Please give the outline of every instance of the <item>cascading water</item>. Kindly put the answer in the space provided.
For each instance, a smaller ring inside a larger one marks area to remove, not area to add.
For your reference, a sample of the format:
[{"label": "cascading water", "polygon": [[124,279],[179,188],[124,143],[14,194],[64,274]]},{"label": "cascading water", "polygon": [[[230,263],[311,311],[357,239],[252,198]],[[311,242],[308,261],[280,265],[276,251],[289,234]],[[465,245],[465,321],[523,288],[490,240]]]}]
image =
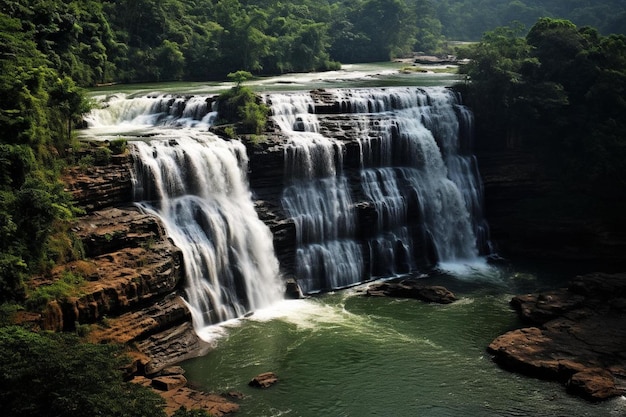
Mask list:
[{"label": "cascading water", "polygon": [[[398,88],[386,90],[341,90],[337,92],[338,99],[349,110],[360,113],[375,113],[385,115],[388,119],[377,122],[374,129],[365,129],[359,137],[362,149],[367,154],[362,157],[364,173],[369,169],[376,170],[385,183],[368,182],[365,192],[376,205],[381,199],[369,190],[373,188],[388,190],[393,183],[390,179],[389,164],[403,168],[399,172],[404,182],[405,195],[416,195],[419,214],[423,219],[423,231],[432,242],[438,262],[471,262],[483,251],[488,251],[488,228],[482,213],[482,185],[479,178],[475,157],[466,153],[470,145],[462,142],[470,140],[472,117],[471,112],[459,104],[457,96],[448,89],[438,87],[426,90],[417,88]],[[381,143],[375,156],[371,143],[372,136],[379,139]],[[407,242],[401,240],[404,253]],[[380,161],[377,165],[370,161]],[[396,223],[403,221],[396,218]]]},{"label": "cascading water", "polygon": [[[288,139],[283,145],[284,187],[280,195],[282,207],[295,226],[295,239],[294,274],[303,292],[309,293],[347,287],[370,279],[406,273],[436,264],[453,263],[472,264],[488,251],[488,229],[481,210],[482,192],[475,161],[470,152],[472,114],[461,105],[454,93],[444,88],[404,88],[378,89],[341,89],[310,93],[270,94],[265,99],[272,107],[273,119]],[[188,297],[198,327],[241,315],[264,304],[278,294],[277,267],[271,237],[255,211],[246,182],[248,156],[240,141],[223,141],[205,130],[214,114],[211,97],[189,96],[154,95],[130,98],[115,96],[87,119],[95,127],[113,127],[153,138],[152,143],[139,142],[134,146],[137,163],[137,199],[145,209],[161,216],[176,244],[183,249],[188,273]],[[351,126],[351,137],[340,132],[347,125]],[[328,113],[316,114],[316,109],[328,109]]]},{"label": "cascading water", "polygon": [[180,138],[168,141],[135,142],[136,198],[143,209],[159,216],[176,246],[182,250],[187,283],[186,294],[197,331],[211,324],[242,316],[248,312],[267,306],[280,299],[280,284],[278,280],[278,264],[273,252],[272,237],[267,227],[259,219],[252,202],[243,174],[246,170],[247,157],[244,146],[238,142],[226,142],[216,137],[204,136],[193,138]]},{"label": "cascading water", "polygon": [[354,211],[346,177],[342,173],[343,146],[339,141],[320,136],[316,119],[311,112],[312,100],[307,94],[275,95],[270,97],[275,121],[288,136],[289,141],[285,148],[285,168],[286,186],[282,195],[283,206],[296,225],[297,244],[296,259],[296,276],[301,289],[305,293],[347,287],[363,280],[363,266],[361,249],[354,239],[355,228]]},{"label": "cascading water", "polygon": [[[288,185],[283,194],[283,206],[296,225],[297,240],[296,275],[304,292],[326,290],[357,283],[370,278],[410,272],[425,263],[473,263],[488,250],[488,230],[481,211],[482,191],[475,160],[467,151],[467,132],[471,132],[471,113],[464,108],[452,92],[444,88],[392,88],[388,89],[349,89],[325,90],[326,102],[338,103],[331,113],[352,113],[347,122],[345,117],[338,122],[329,114],[323,116],[331,121],[318,120],[322,115],[315,115],[316,102],[309,93],[269,94],[266,101],[271,104],[274,121],[288,137],[289,142],[285,149],[285,173]],[[343,166],[343,155],[346,144],[320,132],[336,131],[336,124],[350,124],[359,149],[358,166],[361,190],[373,210],[372,223],[367,225],[369,232],[353,230],[358,217]],[[364,243],[358,241],[357,235],[369,235]],[[334,124],[333,128],[325,129],[323,123]]]},{"label": "cascading water", "polygon": [[215,103],[212,96],[182,96],[154,94],[144,96],[132,97],[122,94],[117,94],[100,100],[103,108],[92,112],[85,117],[85,121],[92,127],[113,126],[131,126],[138,127],[142,126],[183,127],[209,127],[218,115],[214,107]]},{"label": "cascading water", "polygon": [[95,128],[120,128],[132,131],[134,126],[155,127],[150,135],[151,141],[133,141],[131,147],[135,163],[134,176],[134,199],[142,209],[159,217],[175,245],[182,250],[186,283],[186,301],[191,311],[195,329],[202,337],[207,326],[244,315],[249,312],[268,306],[282,298],[283,286],[279,276],[278,263],[273,250],[272,236],[267,226],[258,218],[247,183],[248,157],[244,145],[238,141],[225,141],[203,129],[201,123],[189,123],[184,120],[201,120],[210,115],[207,99],[203,97],[180,99],[156,98],[115,99],[106,107],[92,113],[89,120]]}]

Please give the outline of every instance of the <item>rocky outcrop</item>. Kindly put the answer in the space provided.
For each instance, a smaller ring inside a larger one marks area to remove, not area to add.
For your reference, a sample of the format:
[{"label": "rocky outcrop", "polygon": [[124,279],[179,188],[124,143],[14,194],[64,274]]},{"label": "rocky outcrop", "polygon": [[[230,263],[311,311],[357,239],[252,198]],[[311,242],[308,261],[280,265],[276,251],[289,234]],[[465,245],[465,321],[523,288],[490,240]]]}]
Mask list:
[{"label": "rocky outcrop", "polygon": [[278,382],[278,378],[275,373],[271,372],[267,372],[260,374],[253,378],[248,384],[249,386],[259,388],[268,388],[277,383]]},{"label": "rocky outcrop", "polygon": [[161,396],[166,401],[165,411],[168,416],[174,415],[179,409],[183,408],[187,410],[205,410],[210,416],[219,417],[235,413],[240,409],[239,405],[229,400],[222,396],[201,391],[186,386],[186,379],[183,375],[183,370],[179,368],[174,367],[163,370],[159,375],[150,378],[143,376],[137,376],[131,381],[150,388]]},{"label": "rocky outcrop", "polygon": [[174,292],[182,278],[182,260],[180,250],[169,241],[155,218],[139,212],[136,208],[112,209],[95,212],[80,219],[74,227],[74,233],[83,243],[88,259],[71,262],[56,268],[51,275],[32,280],[32,285],[41,286],[59,280],[69,273],[84,277],[86,281],[80,285],[79,293],[48,305],[44,320],[44,327],[53,330],[73,330],[77,324],[91,324],[110,316],[117,316],[132,310],[139,310],[144,306],[152,304],[154,309],[160,299]]},{"label": "rocky outcrop", "polygon": [[191,315],[185,303],[178,294],[183,282],[183,265],[181,252],[167,236],[157,217],[142,212],[132,204],[131,157],[126,154],[112,157],[109,165],[67,170],[65,179],[66,187],[86,214],[75,222],[71,231],[84,250],[85,259],[58,266],[50,275],[32,280],[34,286],[50,285],[70,273],[85,279],[77,294],[49,303],[41,319],[42,328],[60,331],[73,330],[88,324],[89,328],[86,339],[94,343],[117,343],[129,346],[129,355],[134,359],[126,371],[127,377],[156,391],[166,400],[166,413],[171,416],[180,408],[205,410],[213,416],[221,416],[236,412],[239,406],[221,396],[191,389],[181,372],[170,372],[169,365],[206,353],[210,346],[197,336],[191,323]]},{"label": "rocky outcrop", "polygon": [[78,205],[89,212],[127,204],[132,201],[132,178],[131,173],[132,161],[129,153],[114,155],[110,157],[109,163],[101,166],[77,167],[70,168],[64,175],[64,182],[66,190],[71,193]]},{"label": "rocky outcrop", "polygon": [[372,284],[366,289],[365,294],[368,296],[382,296],[400,298],[406,298],[415,299],[431,303],[444,304],[450,304],[457,300],[456,296],[450,291],[444,287],[436,286],[423,285],[413,280],[402,280],[398,282],[389,281]]},{"label": "rocky outcrop", "polygon": [[538,294],[532,294],[514,297],[511,303],[523,320],[533,326],[509,332],[495,339],[488,347],[488,351],[494,355],[494,360],[504,368],[540,378],[562,381],[571,393],[592,400],[600,400],[624,394],[626,390],[626,292],[626,274],[611,275],[599,273],[576,277],[566,289]]}]

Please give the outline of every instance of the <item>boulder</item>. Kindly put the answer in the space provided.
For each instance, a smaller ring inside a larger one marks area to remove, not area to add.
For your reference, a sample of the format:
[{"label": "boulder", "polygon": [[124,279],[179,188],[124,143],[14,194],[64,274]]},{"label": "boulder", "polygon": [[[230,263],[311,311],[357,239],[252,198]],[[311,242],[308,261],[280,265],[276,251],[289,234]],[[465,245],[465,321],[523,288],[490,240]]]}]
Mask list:
[{"label": "boulder", "polygon": [[592,369],[574,374],[567,384],[568,391],[571,393],[592,401],[608,399],[622,394],[624,390],[619,388],[616,384],[616,379],[609,371],[601,369]]},{"label": "boulder", "polygon": [[511,303],[524,321],[534,323],[536,327],[529,327],[511,331],[498,337],[488,346],[488,350],[499,365],[506,369],[535,377],[559,381],[567,385],[569,392],[589,400],[602,400],[626,393],[626,316],[620,308],[621,304],[612,302],[613,296],[622,301],[625,274],[591,274],[574,278],[568,289],[514,297]]},{"label": "boulder", "polygon": [[171,375],[159,376],[152,379],[151,385],[156,389],[162,391],[170,391],[177,388],[183,387],[187,384],[187,380],[184,376],[179,374],[180,375]]},{"label": "boulder", "polygon": [[369,286],[366,291],[366,295],[371,296],[385,296],[389,297],[417,299],[425,302],[443,304],[450,304],[457,300],[456,296],[450,291],[444,287],[440,286],[426,286],[410,280],[404,280],[400,282],[386,282],[376,283]]},{"label": "boulder", "polygon": [[258,375],[251,380],[248,385],[252,387],[263,388],[268,388],[278,382],[278,377],[272,372],[267,372]]}]

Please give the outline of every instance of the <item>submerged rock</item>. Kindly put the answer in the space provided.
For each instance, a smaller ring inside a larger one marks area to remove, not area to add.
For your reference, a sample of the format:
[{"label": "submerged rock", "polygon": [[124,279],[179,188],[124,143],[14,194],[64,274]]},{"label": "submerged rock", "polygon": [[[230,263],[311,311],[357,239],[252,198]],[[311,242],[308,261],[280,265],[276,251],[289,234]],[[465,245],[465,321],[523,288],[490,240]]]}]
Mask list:
[{"label": "submerged rock", "polygon": [[488,350],[500,366],[509,370],[540,378],[559,381],[567,385],[569,392],[592,401],[602,400],[624,394],[626,390],[626,313],[622,302],[626,287],[626,274],[591,274],[574,278],[568,289],[514,297],[511,303],[525,321],[536,326],[512,331],[498,337],[488,346]]}]

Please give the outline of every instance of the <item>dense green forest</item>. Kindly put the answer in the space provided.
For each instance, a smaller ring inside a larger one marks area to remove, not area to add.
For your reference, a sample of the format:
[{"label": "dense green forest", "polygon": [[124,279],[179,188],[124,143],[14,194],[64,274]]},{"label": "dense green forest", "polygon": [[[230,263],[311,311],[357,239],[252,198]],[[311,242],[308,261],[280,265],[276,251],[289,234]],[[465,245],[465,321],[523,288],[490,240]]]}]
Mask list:
[{"label": "dense green forest", "polygon": [[270,74],[338,68],[339,63],[382,61],[419,51],[437,53],[446,50],[446,40],[478,40],[485,31],[517,21],[528,28],[542,16],[568,18],[578,25],[588,25],[598,28],[601,33],[626,33],[626,0],[610,0],[591,2],[580,0],[515,0],[508,2],[493,0],[332,0],[289,2],[273,0],[70,0],[0,0],[0,12],[6,17],[20,20],[19,30],[30,35],[51,66],[83,86],[112,82],[223,79],[230,71],[245,70],[258,74]]},{"label": "dense green forest", "polygon": [[495,0],[432,0],[435,10],[435,14],[442,26],[442,32],[448,39],[467,40],[479,40],[485,32],[501,26],[512,26],[512,22],[518,22],[528,29],[541,17],[561,18],[569,20],[578,26],[590,26],[598,29],[601,34],[619,33],[626,34],[626,0],[607,0],[599,1],[577,0],[513,0],[509,1]]},{"label": "dense green forest", "polygon": [[626,230],[626,223],[623,217],[626,186],[626,36],[621,34],[602,35],[595,29],[586,26],[578,27],[569,20],[542,18],[526,33],[519,27],[501,27],[486,33],[480,42],[471,46],[462,53],[472,61],[462,69],[468,80],[463,87],[465,100],[475,113],[477,134],[484,148],[513,148],[529,152],[538,157],[548,175],[557,181],[562,192],[551,196],[554,201],[547,202],[542,214],[557,218],[564,213],[554,209],[559,206],[570,216],[576,213],[584,218],[602,218],[617,230]]}]

